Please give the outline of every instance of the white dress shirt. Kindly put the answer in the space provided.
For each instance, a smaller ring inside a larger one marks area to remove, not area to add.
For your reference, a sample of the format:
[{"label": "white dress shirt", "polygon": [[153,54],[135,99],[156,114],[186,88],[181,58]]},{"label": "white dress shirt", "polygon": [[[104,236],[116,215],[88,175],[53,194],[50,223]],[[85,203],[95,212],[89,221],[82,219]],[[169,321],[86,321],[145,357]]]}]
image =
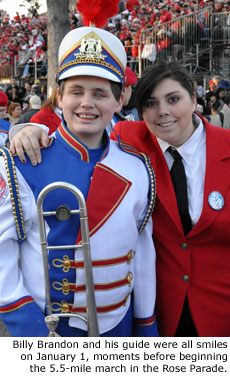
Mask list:
[{"label": "white dress shirt", "polygon": [[[196,116],[199,125],[196,129],[192,135],[184,144],[180,146],[175,148],[179,153],[181,155],[185,170],[187,181],[188,197],[189,207],[189,211],[191,218],[193,226],[197,223],[200,217],[202,210],[203,205],[204,185],[205,178],[206,160],[206,134],[204,126],[202,121]],[[159,138],[157,138],[159,144],[164,155],[170,171],[173,163],[173,159],[171,155],[167,150],[169,146],[173,146]]]}]

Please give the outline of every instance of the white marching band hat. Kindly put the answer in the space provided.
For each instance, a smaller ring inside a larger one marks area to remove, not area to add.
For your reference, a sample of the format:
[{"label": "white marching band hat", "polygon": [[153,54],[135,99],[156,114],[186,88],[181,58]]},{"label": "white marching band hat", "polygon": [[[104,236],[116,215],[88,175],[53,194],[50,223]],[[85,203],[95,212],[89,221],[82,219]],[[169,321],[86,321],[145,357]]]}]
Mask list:
[{"label": "white marching band hat", "polygon": [[59,68],[57,74],[57,82],[70,77],[83,75],[86,76],[94,76],[103,78],[123,84],[127,58],[125,49],[120,40],[114,35],[106,30],[94,27],[81,27],[72,30],[66,34],[61,43],[59,49],[58,59],[59,61]]}]

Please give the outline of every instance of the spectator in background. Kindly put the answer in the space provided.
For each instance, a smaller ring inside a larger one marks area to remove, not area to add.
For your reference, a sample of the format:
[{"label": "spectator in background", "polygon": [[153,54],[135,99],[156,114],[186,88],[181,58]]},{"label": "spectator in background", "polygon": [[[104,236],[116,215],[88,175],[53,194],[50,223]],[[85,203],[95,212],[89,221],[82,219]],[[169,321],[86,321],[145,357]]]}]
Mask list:
[{"label": "spectator in background", "polygon": [[223,113],[224,117],[224,121],[223,128],[226,129],[230,129],[230,93],[228,92],[226,92],[224,99],[224,105],[222,106],[221,111]]},{"label": "spectator in background", "polygon": [[18,122],[22,114],[22,110],[21,105],[19,102],[12,102],[9,106],[7,111],[8,113],[9,119],[11,126],[12,126]]},{"label": "spectator in background", "polygon": [[221,80],[221,77],[217,75],[218,76],[215,76],[211,79],[209,83],[209,87],[210,91],[215,91],[218,85]]},{"label": "spectator in background", "polygon": [[29,121],[33,124],[40,124],[44,126],[49,128],[49,134],[52,134],[58,127],[61,122],[62,116],[62,110],[58,107],[57,92],[57,87],[55,87],[52,92],[51,96],[43,104],[39,112],[32,116],[31,120]]},{"label": "spectator in background", "polygon": [[39,96],[41,99],[42,105],[47,99],[47,86],[46,84],[42,84],[40,89],[40,93]]},{"label": "spectator in background", "polygon": [[119,13],[122,13],[125,9],[125,4],[124,0],[121,0],[118,5],[119,11]]},{"label": "spectator in background", "polygon": [[151,37],[147,37],[141,55],[141,57],[144,61],[145,66],[147,64],[151,64],[155,61],[157,53],[156,46],[152,41]]},{"label": "spectator in background", "polygon": [[41,108],[41,100],[39,96],[35,95],[34,95],[30,97],[29,102],[29,109],[26,113],[21,116],[18,122],[18,124],[23,123],[29,122],[32,116],[38,112]]},{"label": "spectator in background", "polygon": [[225,89],[223,87],[219,87],[219,85],[215,91],[215,96],[217,101],[218,99],[219,103],[220,101],[221,107],[224,105]]},{"label": "spectator in background", "polygon": [[22,107],[28,106],[29,98],[30,98],[32,94],[33,96],[32,89],[31,90],[32,83],[29,81],[31,80],[26,80],[24,84],[24,88],[25,90],[23,100],[22,98],[23,103]]},{"label": "spectator in background", "polygon": [[162,4],[160,8],[159,7],[160,15],[160,24],[162,24],[168,22],[172,20],[172,14],[171,12],[167,10],[167,8],[165,4]]},{"label": "spectator in background", "polygon": [[[19,51],[18,58],[18,63],[17,68],[18,76],[22,78],[26,78],[29,73],[30,72],[26,72],[25,67],[28,63],[29,65],[29,60],[30,60],[32,55],[32,51],[29,49],[28,44],[21,44]],[[25,69],[25,73],[24,71]]]},{"label": "spectator in background", "polygon": [[204,108],[203,112],[205,117],[209,118],[211,117],[211,113],[212,105],[216,100],[215,93],[211,91],[210,90],[207,94],[206,92],[205,101]]},{"label": "spectator in background", "polygon": [[6,92],[7,95],[10,102],[16,102],[21,104],[21,97],[20,97],[18,92],[16,88],[14,87],[9,87]]},{"label": "spectator in background", "polygon": [[34,64],[36,60],[38,72],[38,76],[42,77],[47,76],[48,64],[47,56],[45,51],[41,48],[43,47],[38,47],[34,55]]},{"label": "spectator in background", "polygon": [[132,71],[134,71],[136,74],[138,71],[138,65],[139,47],[139,35],[136,33],[134,36],[132,48],[132,55],[130,67]]},{"label": "spectator in background", "polygon": [[[58,98],[57,91],[58,87],[55,87],[52,91],[51,95],[42,105],[41,109],[35,114],[30,118],[30,125],[42,127],[48,134],[52,134],[56,131],[60,124],[62,119],[62,110],[58,106]],[[14,136],[22,128],[19,124],[13,126],[9,133],[10,137]],[[34,141],[33,131],[31,131],[31,135],[28,139],[32,142],[35,142],[36,147],[36,140]]]},{"label": "spectator in background", "polygon": [[127,56],[127,64],[130,65],[130,63],[132,56],[132,37],[130,36],[126,36],[124,40],[124,44]]},{"label": "spectator in background", "polygon": [[2,91],[0,91],[0,147],[4,146],[5,145],[8,138],[9,133],[10,123],[7,119],[7,115],[8,99],[7,95]]},{"label": "spectator in background", "polygon": [[123,107],[120,112],[118,112],[114,113],[113,119],[107,127],[107,130],[109,134],[113,131],[113,128],[115,124],[119,121],[130,120],[130,121],[139,120],[137,111],[134,106],[134,101],[132,105],[130,104],[130,100],[132,96],[133,91],[133,87],[137,82],[137,77],[135,73],[127,66],[125,72],[125,83],[123,95]]},{"label": "spectator in background", "polygon": [[40,96],[40,87],[39,85],[40,81],[38,80],[37,79],[33,85],[32,83],[31,89],[32,95],[36,95],[35,94]]},{"label": "spectator in background", "polygon": [[224,115],[221,111],[221,104],[219,100],[218,99],[212,104],[211,109],[211,111],[210,124],[215,125],[213,126],[223,127],[224,123]]},{"label": "spectator in background", "polygon": [[21,105],[23,94],[24,96],[24,91],[17,83],[16,77],[15,76],[11,76],[10,79],[10,83],[7,87],[6,93],[8,98],[9,102],[19,102]]},{"label": "spectator in background", "polygon": [[171,41],[167,34],[166,30],[162,29],[161,28],[157,35],[158,38],[156,46],[157,54],[157,58],[161,58],[163,59],[167,58],[170,54]]},{"label": "spectator in background", "polygon": [[136,7],[140,8],[140,4],[138,0],[127,0],[126,3],[126,10],[128,10],[130,12]]}]

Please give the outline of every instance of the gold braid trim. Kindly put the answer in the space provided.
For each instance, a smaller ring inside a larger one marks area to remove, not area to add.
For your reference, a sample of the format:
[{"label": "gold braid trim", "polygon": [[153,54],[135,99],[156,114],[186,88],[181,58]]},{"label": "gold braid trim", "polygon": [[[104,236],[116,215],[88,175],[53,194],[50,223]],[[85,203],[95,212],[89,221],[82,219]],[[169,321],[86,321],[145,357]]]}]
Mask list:
[{"label": "gold braid trim", "polygon": [[156,179],[154,171],[152,167],[150,159],[146,154],[142,153],[140,153],[140,154],[143,159],[148,171],[150,182],[149,197],[149,201],[148,208],[146,212],[145,217],[140,227],[139,228],[139,233],[141,233],[145,227],[154,209],[156,200]]},{"label": "gold braid trim", "polygon": [[74,60],[67,63],[60,67],[57,72],[57,78],[61,72],[70,66],[81,64],[85,64],[89,63],[90,64],[94,64],[107,67],[109,69],[110,69],[116,73],[123,79],[124,79],[124,77],[120,71],[112,65],[101,60],[93,58],[89,58],[85,59],[81,58],[83,59],[77,59],[77,61]]},{"label": "gold braid trim", "polygon": [[18,237],[18,241],[21,242],[25,240],[26,238],[24,223],[20,198],[16,172],[14,160],[12,155],[10,151],[5,147],[0,149],[0,155],[2,155],[4,159],[6,168],[10,194],[11,200],[14,219],[15,221],[16,229]]}]

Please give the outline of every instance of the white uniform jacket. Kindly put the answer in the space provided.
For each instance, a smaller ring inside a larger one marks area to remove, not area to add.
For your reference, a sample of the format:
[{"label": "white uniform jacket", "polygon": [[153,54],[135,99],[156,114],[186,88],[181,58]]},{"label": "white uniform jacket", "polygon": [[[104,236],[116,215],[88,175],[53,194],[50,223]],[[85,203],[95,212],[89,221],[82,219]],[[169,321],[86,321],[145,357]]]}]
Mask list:
[{"label": "white uniform jacket", "polygon": [[[15,159],[21,205],[12,208],[12,186],[9,182],[9,167],[6,163],[6,155],[0,156],[0,178],[1,182],[0,201],[0,314],[14,336],[43,336],[47,334],[47,329],[44,323],[45,303],[45,287],[43,265],[40,243],[36,204],[37,196],[42,188],[53,181],[66,181],[80,188],[87,200],[92,262],[100,334],[114,328],[121,321],[129,308],[132,291],[134,298],[133,306],[135,318],[145,320],[154,316],[155,296],[155,251],[152,239],[152,221],[150,217],[155,199],[155,185],[154,174],[147,158],[140,160],[141,155],[124,144],[110,142],[100,156],[100,162],[91,163],[91,152],[72,135],[62,123],[49,148],[43,150],[43,162],[34,168],[28,161],[26,165],[20,164],[18,158]],[[85,280],[82,249],[73,250],[49,251],[49,266],[51,294],[53,313],[70,312],[85,313],[86,306]],[[67,223],[59,222],[53,217],[46,221],[49,245],[71,244],[82,239],[78,233],[79,219],[75,214]],[[55,210],[60,204],[76,208],[71,192],[58,190],[48,197],[43,209]],[[85,329],[85,323],[78,319],[70,319],[69,326]],[[18,235],[23,239],[24,232],[27,238],[18,244]],[[25,221],[20,221],[20,210]]]}]

